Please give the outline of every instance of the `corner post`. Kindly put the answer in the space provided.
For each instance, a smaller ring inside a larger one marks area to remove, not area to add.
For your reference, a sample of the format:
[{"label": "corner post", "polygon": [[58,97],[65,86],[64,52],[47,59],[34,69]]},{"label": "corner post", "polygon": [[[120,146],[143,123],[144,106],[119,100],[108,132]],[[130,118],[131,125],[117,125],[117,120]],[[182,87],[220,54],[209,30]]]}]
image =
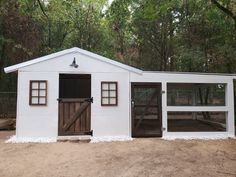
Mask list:
[{"label": "corner post", "polygon": [[235,121],[234,114],[234,89],[233,80],[227,82],[226,91],[226,106],[228,107],[227,122],[226,121],[227,125],[227,131],[229,136],[233,136],[235,135],[234,122]]},{"label": "corner post", "polygon": [[165,137],[167,133],[167,125],[168,127],[167,122],[167,84],[166,82],[162,82],[162,136]]}]

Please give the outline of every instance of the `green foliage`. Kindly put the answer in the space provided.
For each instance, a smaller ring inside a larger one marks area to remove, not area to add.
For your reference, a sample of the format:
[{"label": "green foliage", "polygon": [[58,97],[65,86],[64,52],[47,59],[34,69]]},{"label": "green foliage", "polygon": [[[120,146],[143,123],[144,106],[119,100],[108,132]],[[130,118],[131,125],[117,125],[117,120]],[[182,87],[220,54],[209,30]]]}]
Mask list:
[{"label": "green foliage", "polygon": [[[124,63],[148,70],[192,71],[195,72],[236,72],[236,4],[235,0],[217,0],[218,5],[211,0],[206,1],[200,0],[113,0],[110,5],[107,0],[51,0],[47,1],[39,0],[0,0],[0,68],[32,58],[44,55],[64,49],[76,46],[117,60]],[[14,84],[15,75],[5,75],[1,68],[0,79],[1,83],[6,83],[0,85],[0,90],[16,89]]]}]

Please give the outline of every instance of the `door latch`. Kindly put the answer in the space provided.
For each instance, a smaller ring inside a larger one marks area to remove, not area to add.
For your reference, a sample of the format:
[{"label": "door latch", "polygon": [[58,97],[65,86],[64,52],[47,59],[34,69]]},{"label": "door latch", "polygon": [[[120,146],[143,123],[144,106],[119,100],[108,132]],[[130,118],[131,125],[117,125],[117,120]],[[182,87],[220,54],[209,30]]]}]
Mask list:
[{"label": "door latch", "polygon": [[132,107],[134,107],[135,103],[134,99],[133,101],[132,99],[131,102]]}]

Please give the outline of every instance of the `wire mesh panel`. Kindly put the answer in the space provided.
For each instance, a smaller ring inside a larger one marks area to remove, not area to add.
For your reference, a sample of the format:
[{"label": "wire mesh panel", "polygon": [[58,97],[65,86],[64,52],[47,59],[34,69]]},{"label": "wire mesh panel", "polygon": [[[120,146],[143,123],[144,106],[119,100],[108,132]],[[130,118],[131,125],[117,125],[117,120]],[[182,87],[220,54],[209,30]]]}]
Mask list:
[{"label": "wire mesh panel", "polygon": [[136,137],[141,136],[161,136],[161,100],[160,98],[161,94],[160,89],[161,85],[159,84],[153,83],[155,84],[149,84],[145,83],[141,84],[140,83],[138,84],[132,84],[132,136]]},{"label": "wire mesh panel", "polygon": [[168,83],[167,86],[167,105],[170,106],[225,106],[225,95],[226,85],[224,84],[215,84],[195,83]]},{"label": "wire mesh panel", "polygon": [[226,112],[168,112],[168,131],[171,132],[225,132],[226,130]]}]

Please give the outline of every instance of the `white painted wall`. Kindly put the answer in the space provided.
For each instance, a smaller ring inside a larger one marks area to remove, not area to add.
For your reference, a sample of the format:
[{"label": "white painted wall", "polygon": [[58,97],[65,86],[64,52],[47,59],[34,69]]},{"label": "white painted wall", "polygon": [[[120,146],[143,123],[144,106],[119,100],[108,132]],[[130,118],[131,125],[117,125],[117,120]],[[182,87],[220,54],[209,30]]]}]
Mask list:
[{"label": "white painted wall", "polygon": [[[59,73],[87,74],[91,74],[91,81],[92,85],[91,90],[91,94],[94,99],[94,102],[91,106],[91,127],[95,137],[112,136],[130,136],[129,107],[129,73],[128,71],[110,64],[102,62],[84,55],[76,53],[60,56],[58,58],[31,65],[20,69],[18,73],[18,98],[17,121],[17,128],[16,132],[17,137],[22,138],[39,137],[56,138],[58,134],[58,104],[57,100],[59,93]],[[47,106],[29,106],[29,80],[48,80],[48,102]],[[101,106],[101,81],[118,81],[118,106]],[[74,56],[79,66],[78,68],[73,68],[69,66],[72,63]]]},{"label": "white painted wall", "polygon": [[[57,137],[58,119],[58,109],[57,102],[56,98],[58,97],[58,74],[54,72],[30,72],[18,71],[18,85],[17,116],[16,137]],[[48,99],[47,106],[29,106],[29,80],[48,80]]]},{"label": "white painted wall", "polygon": [[[103,73],[97,73],[92,75],[92,94],[94,98],[94,103],[92,104],[91,125],[94,132],[94,137],[107,136],[130,136],[129,115],[129,73],[109,73],[111,74]],[[118,81],[118,106],[101,106],[101,90],[100,86],[102,81],[114,81]]]}]

